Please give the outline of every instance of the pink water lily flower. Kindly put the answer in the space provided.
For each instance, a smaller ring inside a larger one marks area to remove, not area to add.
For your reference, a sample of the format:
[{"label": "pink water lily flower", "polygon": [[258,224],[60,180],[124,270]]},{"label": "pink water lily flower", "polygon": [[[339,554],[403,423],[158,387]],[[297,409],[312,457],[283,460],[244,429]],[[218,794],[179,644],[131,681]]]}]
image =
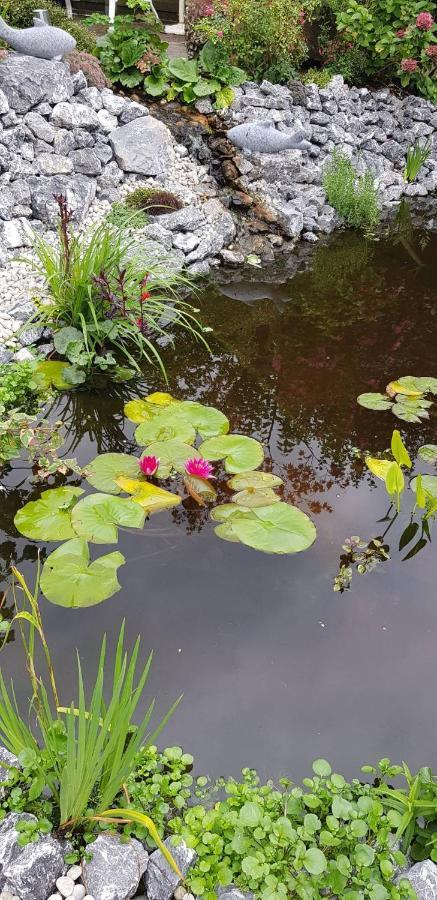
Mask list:
[{"label": "pink water lily flower", "polygon": [[160,463],[160,459],[155,456],[151,455],[142,457],[139,461],[139,467],[141,471],[145,476],[150,477],[154,475],[157,471]]},{"label": "pink water lily flower", "polygon": [[193,458],[187,460],[185,464],[185,470],[188,475],[205,479],[211,478],[214,468],[208,461],[202,458]]}]

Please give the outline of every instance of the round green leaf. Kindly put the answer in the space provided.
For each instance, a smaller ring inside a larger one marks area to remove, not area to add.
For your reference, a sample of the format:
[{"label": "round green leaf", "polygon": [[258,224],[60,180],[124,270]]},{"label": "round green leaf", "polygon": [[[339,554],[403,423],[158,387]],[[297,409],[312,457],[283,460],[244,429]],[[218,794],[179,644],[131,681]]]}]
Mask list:
[{"label": "round green leaf", "polygon": [[242,806],[239,813],[239,823],[245,826],[253,828],[260,824],[262,817],[262,808],[255,802],[248,801]]},{"label": "round green leaf", "polygon": [[420,458],[429,463],[433,463],[437,462],[437,445],[433,444],[427,444],[429,445],[424,445],[419,448],[418,454]]},{"label": "round green leaf", "polygon": [[375,850],[367,844],[363,843],[356,846],[354,855],[357,866],[364,867],[370,867],[373,863],[375,856]]},{"label": "round green leaf", "polygon": [[328,777],[331,775],[332,769],[330,765],[326,760],[322,759],[318,759],[313,762],[312,766],[313,772],[317,775],[321,777]]},{"label": "round green leaf", "polygon": [[187,444],[193,444],[195,440],[196,435],[194,427],[188,422],[183,419],[178,419],[172,416],[171,411],[164,410],[163,412],[155,416],[148,421],[141,423],[137,428],[135,432],[135,440],[141,447],[156,441],[166,441],[176,439]]},{"label": "round green leaf", "polygon": [[128,401],[124,407],[124,413],[129,420],[135,423],[139,423],[152,420],[153,416],[159,413],[161,408],[153,405],[144,399],[138,399],[136,400]]},{"label": "round green leaf", "polygon": [[231,502],[226,504],[222,504],[216,507],[211,511],[210,516],[214,521],[223,522],[227,521],[231,517],[241,512],[241,509]]},{"label": "round green leaf", "polygon": [[156,474],[158,478],[167,478],[174,470],[181,473],[185,472],[185,464],[188,459],[195,458],[200,458],[201,454],[193,447],[177,439],[165,441],[158,441],[148,445],[143,455],[152,456],[156,456],[160,461],[159,467]]},{"label": "round green leaf", "polygon": [[317,848],[312,847],[307,850],[303,859],[303,864],[306,870],[312,875],[319,875],[323,873],[327,867],[327,861],[323,852]]},{"label": "round green leaf", "polygon": [[211,461],[225,459],[225,469],[230,473],[237,473],[249,471],[257,468],[262,462],[264,458],[264,451],[262,445],[254,439],[243,435],[233,434],[227,434],[204,441],[199,448],[201,455],[205,458]]},{"label": "round green leaf", "polygon": [[361,406],[371,410],[387,410],[391,408],[392,404],[386,395],[379,393],[364,393],[358,396],[357,401]]},{"label": "round green leaf", "polygon": [[398,383],[411,390],[420,392],[437,394],[437,378],[427,377],[404,376],[396,380]]},{"label": "round green leaf", "polygon": [[131,500],[100,493],[87,495],[72,511],[72,525],[76,534],[92,542],[101,544],[110,543],[116,543],[118,539],[118,526],[137,528],[143,528],[145,517],[145,512],[139,504]]},{"label": "round green leaf", "polygon": [[221,411],[194,401],[182,401],[172,405],[168,412],[169,417],[173,420],[181,422],[183,421],[191,424],[204,440],[220,435],[228,434],[229,428],[229,420]]},{"label": "round green leaf", "polygon": [[120,486],[117,484],[116,479],[122,476],[129,478],[141,478],[141,473],[139,467],[139,462],[137,458],[124,453],[106,453],[98,456],[90,463],[85,467],[88,473],[87,477],[87,481],[98,491],[114,494],[119,494],[121,490]]},{"label": "round green leaf", "polygon": [[39,360],[32,364],[32,368],[33,372],[32,379],[38,390],[47,390],[53,387],[59,390],[67,390],[71,388],[72,380],[67,380],[68,373],[73,374],[70,370],[74,370],[74,367],[68,366],[65,361]]},{"label": "round green leaf", "polygon": [[226,484],[233,490],[240,491],[248,489],[257,489],[272,488],[283,484],[283,480],[278,476],[271,473],[258,471],[251,472],[243,472],[232,477]]},{"label": "round green leaf", "polygon": [[32,540],[55,541],[62,541],[76,536],[71,521],[71,511],[78,497],[84,493],[83,489],[76,487],[64,487],[46,490],[37,501],[29,502],[16,513],[14,523],[19,532]]},{"label": "round green leaf", "polygon": [[[435,499],[437,500],[437,475],[422,475],[421,479],[422,481],[422,488],[427,492]],[[416,487],[417,477],[412,479],[411,484],[412,491],[416,492]]]},{"label": "round green leaf", "polygon": [[280,554],[300,552],[307,549],[316,539],[316,529],[310,518],[295,506],[280,502],[270,506],[252,509],[232,516],[232,529],[241,542],[254,549],[269,553],[276,553]]},{"label": "round green leaf", "polygon": [[233,496],[233,502],[238,506],[242,506],[246,508],[253,508],[267,506],[280,501],[280,497],[270,488],[258,489],[249,488],[238,492]]},{"label": "round green leaf", "polygon": [[50,602],[64,607],[75,608],[93,606],[109,598],[121,588],[117,578],[117,568],[125,563],[125,557],[117,551],[106,555],[90,563],[88,544],[83,538],[76,538],[63,544],[48,557],[44,565],[40,583],[42,592]]}]

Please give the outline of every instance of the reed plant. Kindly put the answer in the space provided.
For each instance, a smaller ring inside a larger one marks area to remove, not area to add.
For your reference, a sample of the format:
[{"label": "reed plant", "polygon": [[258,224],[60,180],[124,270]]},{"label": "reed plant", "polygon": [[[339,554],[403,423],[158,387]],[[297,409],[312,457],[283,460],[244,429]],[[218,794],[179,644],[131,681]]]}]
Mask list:
[{"label": "reed plant", "polygon": [[431,154],[431,145],[428,140],[423,146],[418,142],[408,148],[404,173],[404,179],[410,183],[414,182],[423,166],[428,160]]},{"label": "reed plant", "polygon": [[376,188],[373,173],[367,168],[363,175],[359,175],[350,159],[340,151],[334,150],[325,170],[324,179],[324,186],[328,202],[344,219],[348,226],[367,233],[371,233],[379,223],[380,217]]}]

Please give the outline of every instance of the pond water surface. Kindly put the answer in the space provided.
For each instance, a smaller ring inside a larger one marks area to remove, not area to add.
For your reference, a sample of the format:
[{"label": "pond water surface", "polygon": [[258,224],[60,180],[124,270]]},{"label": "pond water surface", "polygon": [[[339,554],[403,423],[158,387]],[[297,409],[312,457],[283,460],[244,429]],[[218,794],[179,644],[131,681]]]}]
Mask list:
[{"label": "pond water surface", "polygon": [[[353,448],[378,452],[389,446],[392,429],[399,426],[413,457],[422,443],[436,442],[435,415],[424,425],[402,425],[388,412],[371,412],[356,405],[358,393],[383,390],[389,381],[402,375],[436,375],[437,317],[437,235],[408,248],[402,243],[367,243],[344,233],[316,250],[310,269],[281,284],[272,285],[262,270],[252,274],[253,284],[230,283],[208,287],[199,303],[204,321],[213,327],[212,357],[196,343],[182,339],[164,352],[171,392],[179,398],[194,399],[219,407],[229,416],[232,428],[257,438],[265,445],[266,465],[285,480],[284,497],[311,515],[319,531],[316,543],[305,553],[281,558],[217,539],[207,513],[188,500],[174,511],[153,516],[142,532],[120,532],[119,547],[128,562],[118,573],[123,590],[99,606],[74,612],[40,601],[65,701],[70,701],[75,669],[74,648],[78,646],[86,674],[94,677],[101,635],[106,629],[112,648],[123,616],[131,639],[141,632],[144,650],[156,650],[150,686],[161,712],[182,692],[185,697],[161,739],[165,744],[181,744],[196,757],[196,771],[237,776],[242,766],[255,766],[264,777],[303,777],[315,757],[327,757],[344,775],[356,775],[361,764],[385,756],[437,767],[437,601],[435,551],[432,544],[406,563],[398,551],[399,537],[408,520],[409,500],[386,536],[392,558],[365,576],[354,575],[351,589],[340,595],[331,589],[344,539],[353,534],[369,539],[381,533],[388,502],[382,482],[377,484]],[[79,393],[59,398],[55,412],[71,429],[64,452],[85,464],[98,452],[132,450],[134,426],[123,417],[123,400],[165,386],[149,369],[146,382],[110,394]],[[18,537],[11,520],[20,504],[38,496],[40,488],[27,485],[21,463],[6,476],[0,522],[3,531],[0,558],[19,560],[21,570],[32,579],[37,545]],[[14,677],[20,698],[27,696],[22,651],[17,640],[3,649],[3,672]],[[419,460],[414,471],[433,471]]]}]

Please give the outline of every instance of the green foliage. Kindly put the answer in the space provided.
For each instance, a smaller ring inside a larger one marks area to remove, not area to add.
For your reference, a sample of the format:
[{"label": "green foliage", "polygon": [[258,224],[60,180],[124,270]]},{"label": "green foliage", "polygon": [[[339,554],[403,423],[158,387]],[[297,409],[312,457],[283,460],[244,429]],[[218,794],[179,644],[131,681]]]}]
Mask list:
[{"label": "green foliage", "polygon": [[152,215],[157,215],[164,214],[181,209],[183,205],[182,201],[169,191],[153,188],[139,187],[129,193],[124,199],[124,203],[130,210],[139,211]]},{"label": "green foliage", "polygon": [[107,223],[118,228],[142,228],[146,226],[148,222],[147,217],[144,212],[132,210],[125,202],[116,202],[112,204],[111,209],[106,218]]},{"label": "green foliage", "polygon": [[33,479],[46,478],[57,473],[64,474],[71,471],[81,475],[82,470],[75,458],[59,458],[58,451],[64,441],[61,431],[63,425],[61,421],[52,422],[43,418],[31,417],[14,411],[0,421],[0,464],[26,456],[33,469]]},{"label": "green foliage", "polygon": [[[129,88],[137,87],[143,82],[144,76],[142,63],[147,59],[156,65],[165,59],[165,52],[168,44],[160,40],[159,33],[159,24],[151,12],[143,12],[124,15],[116,15],[112,27],[108,29],[105,35],[98,43],[98,52],[100,63],[111,82],[115,82]],[[109,25],[109,17],[99,14],[95,14],[87,18],[88,23]]]},{"label": "green foliage", "polygon": [[20,363],[12,363],[0,365],[0,419],[13,410],[23,413],[30,414],[34,413],[37,409],[38,401],[33,382],[33,368],[31,362],[22,362]]},{"label": "green foliage", "polygon": [[[77,50],[91,53],[95,52],[96,46],[95,38],[86,26],[76,20],[69,18],[64,8],[53,0],[45,0],[44,8],[49,13],[51,24],[64,29],[76,39],[77,45]],[[35,7],[33,0],[0,0],[0,13],[11,26],[21,28],[32,26]]]},{"label": "green foliage", "polygon": [[[166,748],[161,752],[153,745],[142,749],[135,759],[133,771],[127,782],[127,791],[131,806],[148,814],[154,822],[161,837],[165,835],[169,819],[186,809],[192,793],[193,779],[190,773],[194,758],[179,747]],[[125,833],[134,834],[139,839],[145,841],[151,849],[155,847],[155,843],[145,828],[138,825],[133,830],[131,825],[125,827]]]},{"label": "green foliage", "polygon": [[415,181],[422,167],[428,160],[431,154],[431,145],[428,140],[423,147],[418,141],[412,146],[408,148],[404,176],[405,180],[411,183]]},{"label": "green foliage", "polygon": [[89,544],[82,538],[75,538],[63,544],[49,555],[44,565],[40,585],[45,597],[52,603],[69,608],[81,608],[95,605],[109,598],[121,588],[117,578],[117,568],[125,563],[125,558],[117,551],[98,558],[90,563]]},{"label": "green foliage", "polygon": [[396,827],[375,790],[357,779],[348,784],[343,777],[333,772],[326,760],[317,760],[313,765],[313,776],[305,779],[301,789],[284,778],[278,788],[272,782],[262,785],[254,770],[244,769],[242,782],[220,780],[215,786],[227,796],[209,809],[202,805],[192,806],[170,822],[170,828],[198,852],[198,859],[188,873],[186,881],[193,894],[213,900],[217,887],[232,884],[265,900],[285,900],[290,896],[305,898],[335,895],[350,900],[360,897],[370,900],[394,900],[414,896],[410,883],[402,878],[397,886],[392,883],[396,865],[404,865],[405,855],[393,849],[393,833]]},{"label": "green foliage", "polygon": [[[393,0],[389,3],[384,0],[369,0],[364,4],[358,0],[341,0],[336,5],[336,16],[338,28],[353,45],[364,50],[368,57],[368,71],[370,75],[383,73],[385,78],[396,76],[403,87],[409,87],[435,102],[437,97],[437,87],[435,78],[437,31],[435,22],[437,6],[433,0],[412,0],[408,3],[403,0]],[[429,17],[420,19],[420,15]]]},{"label": "green foliage", "polygon": [[366,458],[366,463],[371,472],[379,478],[384,481],[387,492],[390,497],[396,497],[398,513],[400,509],[400,498],[405,488],[405,481],[403,471],[403,467],[411,470],[412,462],[398,430],[394,430],[392,435],[391,446],[392,460],[375,458],[368,456]]},{"label": "green foliage", "polygon": [[144,89],[151,97],[164,97],[169,101],[177,99],[181,102],[189,104],[205,97],[210,97],[215,109],[220,110],[230,105],[235,97],[232,87],[240,85],[247,78],[244,69],[230,64],[228,55],[222,45],[208,41],[202,49],[197,60],[188,60],[184,58],[167,58],[159,65],[153,65],[150,72],[144,80]]},{"label": "green foliage", "polygon": [[425,398],[427,394],[437,395],[437,379],[424,377],[403,376],[392,381],[387,385],[385,394],[375,392],[360,394],[356,401],[364,408],[379,411],[391,410],[398,419],[410,423],[419,423],[423,419],[429,419],[428,409],[432,406],[432,401]]},{"label": "green foliage", "polygon": [[342,547],[343,553],[340,558],[340,564],[338,574],[334,577],[333,586],[333,591],[342,593],[350,588],[354,572],[355,570],[360,576],[372,571],[381,563],[390,559],[389,547],[382,538],[373,538],[369,541],[363,540],[356,534],[346,539]]},{"label": "green foliage", "polygon": [[329,204],[334,207],[343,218],[348,226],[367,232],[375,228],[379,222],[380,214],[377,199],[377,194],[372,173],[367,168],[363,175],[358,175],[350,159],[338,150],[334,150],[325,170],[324,179],[324,186]]},{"label": "green foliage", "polygon": [[301,74],[301,79],[304,84],[315,84],[320,88],[326,88],[330,82],[334,74],[330,68],[324,68],[320,69],[314,68],[310,68]]}]

